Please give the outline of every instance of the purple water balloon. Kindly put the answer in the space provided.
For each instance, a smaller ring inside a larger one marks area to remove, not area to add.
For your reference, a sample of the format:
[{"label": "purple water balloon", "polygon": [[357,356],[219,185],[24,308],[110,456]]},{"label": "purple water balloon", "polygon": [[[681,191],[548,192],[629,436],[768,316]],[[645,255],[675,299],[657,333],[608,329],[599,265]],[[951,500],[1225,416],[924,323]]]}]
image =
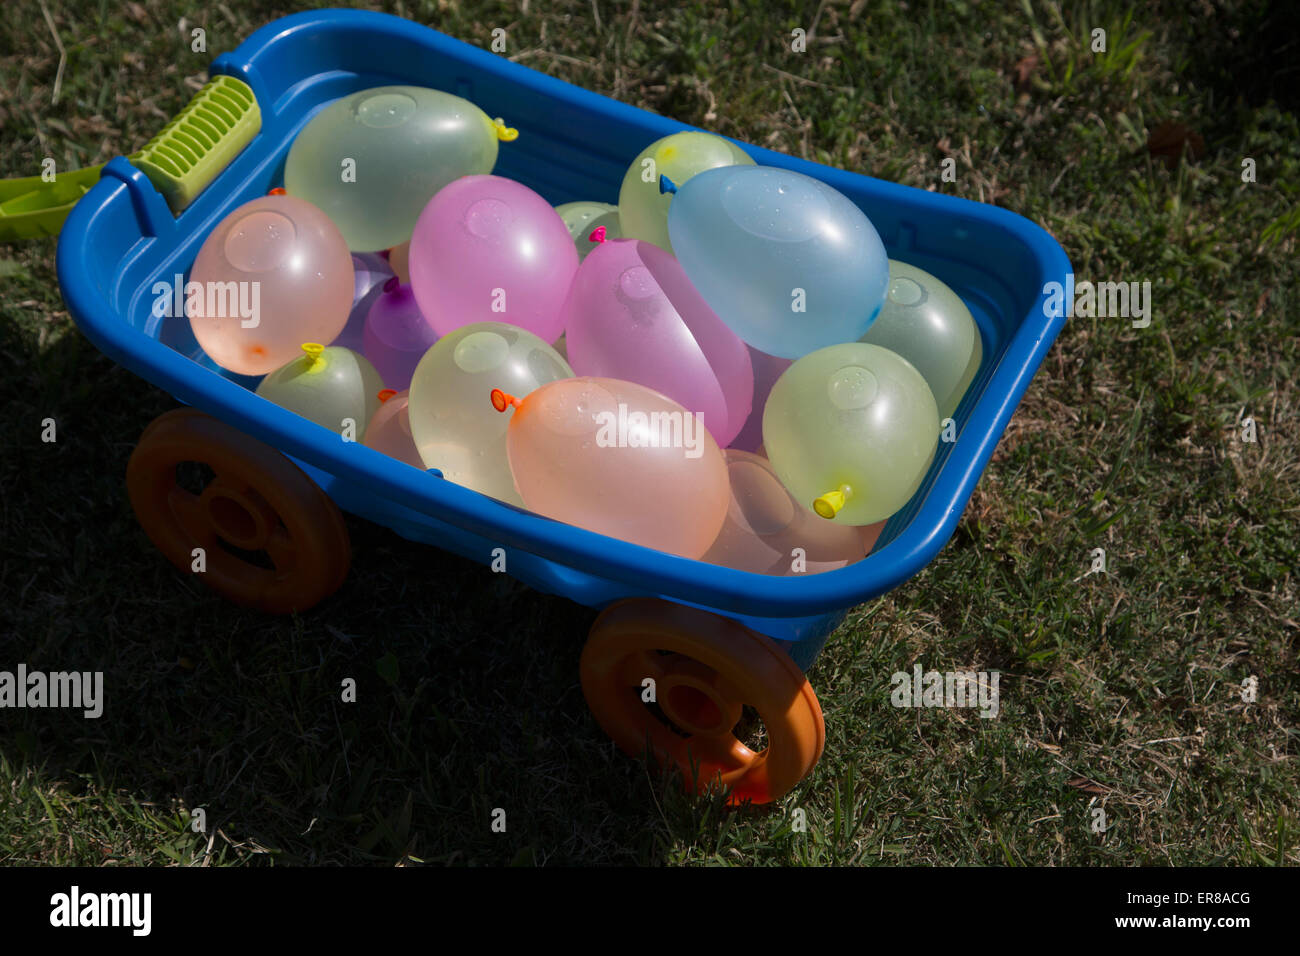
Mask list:
[{"label": "purple water balloon", "polygon": [[703,417],[703,423],[720,447],[729,444],[750,414],[754,382],[749,353],[743,342],[720,320],[696,290],[675,258],[652,243],[629,239],[605,240],[581,262],[563,309],[568,359],[577,375],[621,379],[652,388]]},{"label": "purple water balloon", "polygon": [[384,283],[381,295],[373,302],[364,326],[362,354],[373,363],[387,386],[398,391],[407,390],[416,365],[438,337],[420,309],[410,285],[401,285],[394,275]]},{"label": "purple water balloon", "polygon": [[793,364],[793,360],[770,355],[747,345],[753,369],[754,383],[752,410],[744,425],[728,447],[758,454],[763,442],[762,429],[763,410],[773,386],[782,373]]},{"label": "purple water balloon", "polygon": [[347,348],[360,353],[363,349],[363,332],[367,316],[374,301],[381,295],[384,283],[395,274],[381,253],[351,253],[354,272],[354,299],[348,322],[344,329],[331,344]]}]

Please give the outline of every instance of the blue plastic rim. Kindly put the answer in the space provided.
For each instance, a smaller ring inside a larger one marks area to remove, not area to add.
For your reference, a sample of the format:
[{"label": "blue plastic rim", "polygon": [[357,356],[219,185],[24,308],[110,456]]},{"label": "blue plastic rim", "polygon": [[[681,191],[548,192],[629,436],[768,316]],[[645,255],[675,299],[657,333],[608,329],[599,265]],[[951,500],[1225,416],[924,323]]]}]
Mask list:
[{"label": "blue plastic rim", "polygon": [[253,381],[221,371],[197,348],[186,319],[153,317],[154,285],[188,273],[203,240],[231,210],[282,183],[285,158],[297,131],[326,103],[360,89],[389,84],[424,85],[461,95],[520,130],[519,140],[501,146],[496,173],[522,181],[554,204],[577,200],[615,202],[626,166],[650,141],[690,127],[559,81],[410,21],[379,13],[333,10],[292,15],[268,24],[212,64],[211,71],[247,81],[258,98],[264,122],[257,137],[179,218],[140,172],[119,156],[106,166],[103,177],[73,209],[60,235],[57,274],[70,312],[86,336],[110,358],[177,397],[290,454],[344,508],[407,535],[490,563],[495,548],[507,549],[509,573],[541,588],[596,607],[625,596],[658,596],[719,611],[788,641],[823,636],[846,609],[888,591],[921,570],[946,543],[1017,404],[1066,319],[1045,309],[1047,282],[1064,282],[1071,264],[1059,244],[1039,226],[1004,209],[852,174],[738,142],[756,162],[801,172],[830,184],[858,204],[877,227],[890,255],[938,275],[963,297],[979,323],[986,351],[983,365],[957,413],[957,441],[941,444],[927,478],[909,505],[892,518],[872,555],[843,569],[804,577],[773,577],[728,569],[650,550],[519,510],[389,459],[253,395]]}]

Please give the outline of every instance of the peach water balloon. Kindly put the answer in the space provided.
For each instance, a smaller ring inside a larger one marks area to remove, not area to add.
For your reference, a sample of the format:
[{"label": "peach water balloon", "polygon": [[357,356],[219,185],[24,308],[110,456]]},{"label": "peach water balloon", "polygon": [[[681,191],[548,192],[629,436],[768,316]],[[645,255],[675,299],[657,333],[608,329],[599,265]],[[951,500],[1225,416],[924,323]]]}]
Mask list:
[{"label": "peach water balloon", "polygon": [[590,235],[596,228],[603,228],[608,239],[621,238],[620,220],[617,207],[609,204],[589,201],[577,201],[556,206],[555,210],[561,217],[573,238],[580,262],[585,259],[595,247],[589,240]]},{"label": "peach water balloon", "polygon": [[517,395],[526,395],[543,384],[573,375],[567,363],[544,341],[524,330],[502,322],[467,325],[440,338],[419,362],[410,384],[409,420],[416,447],[426,468],[438,468],[445,478],[511,504],[523,505],[509,470],[506,449],[506,433],[510,418],[494,411],[488,398],[493,388],[507,388]]},{"label": "peach water balloon", "polygon": [[[775,356],[792,359],[833,344],[858,340],[867,330],[883,304],[888,276],[888,263],[882,241],[866,215],[842,193],[811,177],[774,167],[736,166],[702,171],[678,189],[669,211],[668,225],[674,251],[689,277],[718,315],[749,345]],[[670,191],[678,188],[666,178],[661,185]]]},{"label": "peach water balloon", "polygon": [[[690,411],[698,413],[718,445],[730,444],[750,413],[754,382],[748,349],[703,300],[672,255],[645,241],[604,239],[578,269],[563,310],[568,360],[577,375],[620,379],[641,384],[666,395]],[[600,241],[602,230],[595,229],[592,236]]]},{"label": "peach water balloon", "polygon": [[377,395],[381,404],[366,428],[364,442],[366,446],[421,470],[425,468],[414,443],[409,421],[409,391],[395,392],[391,389],[383,389]]},{"label": "peach water balloon", "polygon": [[887,521],[883,520],[872,524],[856,527],[862,542],[863,549],[866,554],[870,555],[886,525]]},{"label": "peach water balloon", "polygon": [[387,387],[400,391],[407,389],[416,366],[438,337],[420,310],[410,286],[400,284],[395,275],[385,283],[382,293],[372,304],[364,328],[362,353],[373,363]]},{"label": "peach water balloon", "polygon": [[653,243],[666,251],[673,252],[668,227],[668,212],[674,197],[659,191],[659,176],[668,176],[679,188],[695,175],[706,170],[726,166],[753,166],[754,162],[742,148],[719,136],[701,131],[682,131],[657,140],[641,152],[629,167],[621,185],[618,208],[623,237],[639,239]]},{"label": "peach water balloon", "polygon": [[881,313],[860,341],[890,349],[909,361],[925,378],[935,397],[941,419],[951,417],[978,371],[983,355],[981,336],[969,308],[951,288],[930,273],[901,261],[890,259],[890,281]]},{"label": "peach water balloon", "polygon": [[716,538],[726,515],[730,495],[726,467],[716,443],[694,416],[672,400],[642,385],[611,379],[584,377],[551,382],[521,399],[496,390],[492,394],[493,408],[512,413],[507,438],[509,464],[524,504],[533,511],[573,525],[688,558],[700,558]]},{"label": "peach water balloon", "polygon": [[560,310],[579,262],[570,233],[558,213],[538,194],[519,183],[496,176],[476,175],[463,177],[440,191],[421,212],[411,239],[409,267],[417,302],[439,336],[476,322],[504,322],[526,330],[551,343],[563,332]]},{"label": "peach water balloon", "polygon": [[386,259],[388,264],[394,275],[398,277],[400,282],[405,285],[410,284],[409,265],[409,253],[410,239],[387,250]]},{"label": "peach water balloon", "polygon": [[702,559],[706,562],[757,573],[790,576],[819,573],[843,567],[864,557],[866,552],[859,529],[824,520],[795,500],[763,457],[736,449],[723,451],[730,483],[730,504],[721,531]]},{"label": "peach water balloon", "polygon": [[932,392],[919,372],[898,354],[875,345],[853,342],[815,351],[794,362],[777,381],[768,397],[763,420],[764,447],[774,470],[797,500],[823,517],[847,525],[868,525],[885,519],[904,506],[918,488],[935,454],[939,432],[939,416]]},{"label": "peach water balloon", "polygon": [[381,404],[377,394],[384,387],[376,370],[362,355],[343,347],[325,347],[317,343],[303,343],[301,349],[302,355],[266,376],[255,390],[257,394],[339,434],[348,440],[363,441],[366,427]]},{"label": "peach water balloon", "polygon": [[304,200],[286,195],[267,195],[240,206],[219,223],[200,248],[189,278],[203,293],[189,298],[186,311],[196,340],[210,358],[221,367],[243,375],[265,375],[295,358],[303,341],[332,342],[346,326],[355,285],[351,256],[340,232],[324,213]]},{"label": "peach water balloon", "polygon": [[353,251],[385,250],[409,239],[421,208],[442,188],[461,176],[490,173],[496,162],[499,142],[518,135],[463,98],[434,89],[411,86],[386,86],[359,91],[329,104],[312,118],[295,139],[287,157],[284,176],[286,192],[314,203],[335,221]]},{"label": "peach water balloon", "polygon": [[381,293],[384,285],[394,275],[386,258],[376,253],[353,253],[354,283],[353,303],[348,320],[343,330],[328,344],[361,351],[364,343],[364,327],[370,308]]}]

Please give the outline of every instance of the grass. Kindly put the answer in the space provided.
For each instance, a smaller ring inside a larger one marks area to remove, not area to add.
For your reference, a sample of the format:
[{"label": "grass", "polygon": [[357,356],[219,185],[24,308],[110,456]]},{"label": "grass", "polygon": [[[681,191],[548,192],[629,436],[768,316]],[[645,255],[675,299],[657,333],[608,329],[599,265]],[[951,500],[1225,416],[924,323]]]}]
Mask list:
[{"label": "grass", "polygon": [[[827,715],[827,750],[815,773],[774,809],[726,812],[718,799],[683,797],[670,781],[615,752],[586,713],[576,663],[594,613],[353,518],[354,570],[339,595],[298,619],[271,619],[221,603],[165,564],[133,521],[121,478],[138,433],[173,401],[102,356],[76,333],[56,289],[52,239],[0,247],[0,399],[7,436],[0,464],[0,665],[105,670],[109,709],[98,722],[64,712],[0,711],[0,863],[188,865],[459,863],[463,864],[1291,864],[1300,863],[1297,543],[1300,539],[1297,398],[1296,184],[1300,182],[1293,13],[1257,4],[954,3],[459,3],[387,3],[382,6],[484,46],[504,26],[513,59],[586,87],[751,142],[899,182],[996,203],[1037,220],[1062,241],[1081,279],[1153,282],[1155,317],[1146,330],[1119,319],[1071,319],[1025,397],[946,550],[914,580],[850,615],[809,674]],[[45,156],[67,170],[137,148],[202,85],[209,60],[290,7],[260,0],[199,7],[170,0],[49,4],[68,56],[56,105],[51,103],[59,55],[37,2],[18,0],[0,28],[0,176],[34,175]],[[890,674],[919,662],[927,669],[1001,669],[1002,716],[888,707]],[[1201,134],[1205,154],[1168,167],[1146,151],[1146,135],[1166,121]],[[1086,575],[1096,547],[1107,550],[1108,573]],[[190,52],[190,29],[205,27],[209,53]],[[1108,53],[1088,49],[1093,27],[1108,29]],[[38,441],[43,418],[58,420],[58,443]],[[345,677],[358,680],[358,703],[338,702]],[[808,31],[806,54],[788,51],[793,28]],[[206,810],[208,835],[189,829],[192,809]],[[957,182],[939,180],[944,157],[957,159]],[[1258,443],[1239,441],[1244,418],[1257,422]],[[491,831],[493,808],[507,810],[507,833]],[[1253,674],[1259,699],[1245,704],[1239,688]],[[1245,157],[1256,160],[1257,183],[1240,178]],[[1092,832],[1093,809],[1105,810],[1107,830]]]}]

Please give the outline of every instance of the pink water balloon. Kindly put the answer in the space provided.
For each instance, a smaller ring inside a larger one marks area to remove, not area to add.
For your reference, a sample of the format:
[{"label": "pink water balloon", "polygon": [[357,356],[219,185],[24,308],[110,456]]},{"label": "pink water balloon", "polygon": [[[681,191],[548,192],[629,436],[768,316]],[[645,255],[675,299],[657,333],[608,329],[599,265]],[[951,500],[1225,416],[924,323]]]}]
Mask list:
[{"label": "pink water balloon", "polygon": [[860,528],[838,525],[824,520],[797,502],[779,480],[766,458],[733,448],[724,451],[730,485],[730,501],[727,514],[720,533],[701,560],[749,572],[783,576],[819,573],[839,568],[863,558],[866,552]]},{"label": "pink water balloon", "polygon": [[262,197],[240,206],[219,223],[200,248],[189,281],[198,285],[203,295],[188,297],[187,312],[196,340],[211,359],[225,369],[244,375],[264,375],[299,357],[301,342],[333,343],[347,323],[354,292],[354,271],[351,255],[341,233],[322,211],[304,200],[283,194]]},{"label": "pink water balloon", "polygon": [[726,466],[717,445],[696,417],[667,397],[638,384],[611,379],[585,377],[558,380],[539,387],[521,400],[493,391],[493,404],[502,411],[515,404],[507,435],[508,464],[525,505],[533,511],[573,525],[688,558],[700,558],[715,540],[726,515],[730,495]]},{"label": "pink water balloon", "polygon": [[638,240],[605,240],[598,234],[597,246],[579,266],[564,306],[563,314],[568,358],[577,375],[622,379],[652,388],[702,416],[705,425],[721,447],[730,443],[749,416],[754,390],[754,376],[747,347],[715,314],[695,289],[674,257],[654,244]]},{"label": "pink water balloon", "polygon": [[408,389],[416,365],[438,337],[420,309],[409,285],[401,285],[395,275],[385,283],[382,293],[372,304],[364,328],[362,353],[372,362],[388,387],[400,391]]},{"label": "pink water balloon", "polygon": [[467,175],[438,191],[420,214],[409,247],[409,272],[417,301],[440,337],[470,323],[503,322],[528,330],[547,342],[554,342],[563,333],[561,308],[578,264],[578,256],[568,230],[559,214],[538,194],[519,183],[493,175]]},{"label": "pink water balloon", "polygon": [[409,390],[395,392],[391,389],[383,389],[377,396],[382,403],[366,428],[363,442],[366,446],[421,470],[425,468],[414,442],[411,431],[408,412],[409,400]]}]

